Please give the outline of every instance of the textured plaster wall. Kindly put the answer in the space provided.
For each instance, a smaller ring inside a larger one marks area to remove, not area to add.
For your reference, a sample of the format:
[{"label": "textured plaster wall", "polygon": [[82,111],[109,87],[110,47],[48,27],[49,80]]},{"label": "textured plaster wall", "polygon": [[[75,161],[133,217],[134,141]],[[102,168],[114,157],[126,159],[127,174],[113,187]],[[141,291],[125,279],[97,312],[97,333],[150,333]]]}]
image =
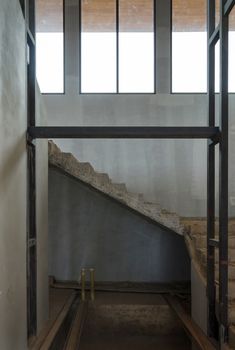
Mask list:
[{"label": "textured plaster wall", "polygon": [[[0,7],[0,350],[22,350],[27,349],[27,301],[26,288],[27,284],[26,275],[26,236],[27,204],[26,200],[27,192],[27,167],[26,134],[27,123],[26,108],[25,24],[18,0],[0,0]],[[38,324],[40,328],[47,317],[47,274],[47,249],[45,248],[47,231],[47,142],[43,141],[37,145],[37,167],[36,171],[38,190],[37,188],[38,260],[38,293],[37,297],[38,311]],[[42,107],[38,106],[37,119],[45,124],[46,112],[42,113]]]},{"label": "textured plaster wall", "polygon": [[78,181],[50,168],[49,175],[49,272],[57,278],[64,280],[79,280],[81,267],[94,267],[97,281],[127,281],[166,282],[190,280],[190,263],[183,237],[163,230],[141,218],[115,202],[94,191]]},{"label": "textured plaster wall", "polygon": [[[48,109],[49,125],[108,125],[115,126],[120,125],[191,126],[207,126],[207,99],[205,94],[184,94],[174,95],[170,94],[170,68],[171,64],[170,51],[170,0],[157,0],[156,14],[157,18],[157,36],[156,40],[157,50],[156,64],[157,76],[157,95],[107,95],[103,94],[95,95],[78,95],[79,78],[78,29],[78,0],[66,0],[65,45],[66,64],[65,69],[65,95],[51,95],[43,97]],[[206,141],[170,140],[128,140],[58,140],[59,146],[66,151],[71,151],[82,161],[90,161],[98,171],[108,172],[115,182],[125,182],[130,191],[144,193],[147,200],[159,201],[161,205],[184,216],[204,216],[206,212]],[[230,186],[230,196],[235,196],[234,166],[235,162],[234,155],[231,151]],[[231,127],[235,128],[235,98],[233,94],[230,99]],[[234,149],[235,136],[231,134],[230,143],[231,149]],[[235,214],[231,205],[231,214]]]},{"label": "textured plaster wall", "polygon": [[25,139],[26,123],[25,86],[25,31],[19,1],[15,0],[1,0],[0,21],[0,271],[0,348],[6,350],[22,350],[27,348],[26,309],[26,174],[27,164]]}]

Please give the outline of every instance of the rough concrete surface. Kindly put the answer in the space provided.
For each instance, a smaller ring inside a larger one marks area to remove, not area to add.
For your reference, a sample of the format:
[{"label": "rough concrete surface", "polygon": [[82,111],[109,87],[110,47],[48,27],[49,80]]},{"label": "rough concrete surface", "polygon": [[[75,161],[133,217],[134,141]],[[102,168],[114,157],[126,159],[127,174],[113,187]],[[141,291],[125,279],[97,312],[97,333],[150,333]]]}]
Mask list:
[{"label": "rough concrete surface", "polygon": [[180,218],[176,213],[172,213],[164,209],[162,209],[158,203],[146,202],[142,194],[134,193],[129,192],[124,184],[117,183],[113,183],[108,174],[96,172],[90,163],[79,162],[71,153],[63,153],[51,140],[49,143],[49,161],[51,165],[57,166],[69,174],[89,184],[93,187],[125,204],[129,207],[142,214],[161,224],[177,233],[183,235],[185,226],[181,225]]},{"label": "rough concrete surface", "polygon": [[190,264],[183,236],[161,229],[156,225],[145,220],[135,213],[106,196],[74,178],[69,177],[66,173],[62,173],[56,168],[50,168],[49,173],[49,258],[50,274],[61,280],[79,280],[81,267],[95,267],[96,281],[132,281],[165,282],[190,280]]}]

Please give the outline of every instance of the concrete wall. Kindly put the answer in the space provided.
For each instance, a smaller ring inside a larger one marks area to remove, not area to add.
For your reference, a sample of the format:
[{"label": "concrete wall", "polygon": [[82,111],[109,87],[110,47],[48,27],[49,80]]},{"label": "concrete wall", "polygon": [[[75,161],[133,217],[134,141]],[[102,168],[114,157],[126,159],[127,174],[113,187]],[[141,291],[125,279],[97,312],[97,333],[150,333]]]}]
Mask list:
[{"label": "concrete wall", "polygon": [[176,234],[164,231],[155,225],[151,224],[122,206],[78,181],[59,172],[50,167],[49,175],[49,273],[59,279],[66,280],[75,280],[79,279],[81,267],[94,267],[96,271],[96,280],[103,281],[133,281],[162,282],[190,280],[190,261],[186,249],[183,237]]},{"label": "concrete wall", "polygon": [[[65,95],[44,95],[44,100],[47,106],[49,125],[120,125],[193,126],[200,126],[207,125],[207,99],[205,94],[182,94],[174,95],[170,94],[170,68],[171,64],[170,47],[170,0],[157,0],[156,14],[157,18],[157,36],[156,40],[157,50],[156,64],[157,76],[157,95],[135,95],[78,95],[79,78],[78,29],[78,0],[66,0],[65,45],[65,79],[66,91]],[[206,145],[205,141],[159,140],[128,141],[122,140],[68,140],[59,140],[58,144],[64,151],[70,151],[82,161],[88,161],[99,171],[108,173],[115,182],[124,182],[131,191],[144,193],[147,200],[159,201],[162,206],[186,216],[204,216],[206,205]],[[235,98],[233,94],[230,99],[231,125],[235,129]],[[234,165],[230,169],[230,196],[235,197],[235,188]],[[231,134],[230,144],[232,149],[235,145],[235,136]],[[231,165],[235,163],[235,155],[231,153]],[[233,205],[231,207],[231,214],[235,214]]]},{"label": "concrete wall", "polygon": [[[37,304],[37,330],[39,333],[48,318],[48,313],[49,309],[48,305],[49,301],[48,278],[48,144],[47,140],[36,140],[36,192],[37,232]],[[37,98],[36,119],[38,125],[45,124],[47,123],[46,115],[46,111],[40,95],[39,90],[37,90]]]},{"label": "concrete wall", "polygon": [[[27,192],[27,167],[26,134],[27,123],[26,112],[26,90],[25,25],[18,0],[0,0],[0,23],[0,151],[0,274],[0,349],[7,350],[22,350],[27,349],[27,340],[26,267],[26,236],[27,204],[26,200]],[[39,186],[37,195],[38,231],[38,250],[39,256],[44,249],[43,244],[47,230],[46,199],[47,195],[46,176],[47,155],[45,145],[37,147],[37,154],[40,147],[44,148],[44,152],[37,161],[37,182]],[[45,275],[47,276],[47,258],[44,252],[43,257],[43,265],[38,258],[38,284],[40,288],[38,295],[38,321],[40,326],[45,320],[47,304],[46,302]],[[37,120],[42,119],[41,112],[37,112]]]},{"label": "concrete wall", "polygon": [[26,124],[25,85],[25,30],[20,8],[18,1],[1,0],[0,25],[0,129],[0,246],[0,348],[6,350],[17,350],[26,349],[27,338],[26,319],[26,172],[27,166],[25,136]]},{"label": "concrete wall", "polygon": [[191,314],[193,319],[200,327],[204,332],[206,335],[207,333],[207,304],[206,285],[205,281],[201,274],[196,267],[195,263],[191,261],[191,301],[192,299],[191,306]]}]

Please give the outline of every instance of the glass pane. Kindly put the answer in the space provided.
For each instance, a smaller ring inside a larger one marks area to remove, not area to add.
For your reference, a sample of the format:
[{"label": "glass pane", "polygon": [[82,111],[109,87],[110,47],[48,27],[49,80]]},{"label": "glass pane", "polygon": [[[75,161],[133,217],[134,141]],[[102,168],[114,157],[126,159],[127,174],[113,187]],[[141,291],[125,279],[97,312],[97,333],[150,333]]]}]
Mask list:
[{"label": "glass pane", "polygon": [[112,93],[116,92],[116,71],[117,73],[116,63],[116,0],[110,0],[102,1],[100,0],[82,0],[81,3],[82,30],[81,37],[81,92],[86,93]]},{"label": "glass pane", "polygon": [[220,40],[216,43],[215,48],[215,92],[218,93],[220,92]]},{"label": "glass pane", "polygon": [[207,45],[206,22],[206,0],[189,1],[181,0],[173,0],[172,5],[172,75],[172,92],[206,92],[207,88]]},{"label": "glass pane", "polygon": [[44,93],[64,93],[64,41],[63,8],[63,0],[36,0],[36,70],[37,78],[41,92]]},{"label": "glass pane", "polygon": [[120,0],[119,3],[119,92],[124,93],[150,93],[154,92],[154,11],[153,0]]}]

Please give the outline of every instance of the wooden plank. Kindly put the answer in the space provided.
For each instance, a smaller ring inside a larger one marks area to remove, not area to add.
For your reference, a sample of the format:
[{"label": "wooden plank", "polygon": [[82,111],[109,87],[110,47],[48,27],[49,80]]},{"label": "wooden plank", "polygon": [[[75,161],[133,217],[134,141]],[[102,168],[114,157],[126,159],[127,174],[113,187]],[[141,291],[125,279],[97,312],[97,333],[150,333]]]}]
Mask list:
[{"label": "wooden plank", "polygon": [[88,303],[86,302],[81,302],[77,310],[77,311],[70,333],[68,337],[67,343],[64,350],[75,350],[79,348],[79,345],[82,332],[84,324],[86,319],[88,307]]},{"label": "wooden plank", "polygon": [[182,322],[185,328],[191,335],[201,350],[215,350],[216,348],[210,341],[209,339],[197,324],[190,318],[188,314],[181,305],[177,298],[173,296],[165,296],[165,298],[169,305],[175,312],[176,314]]},{"label": "wooden plank", "polygon": [[47,336],[43,344],[40,349],[41,350],[48,350],[54,339],[68,312],[72,304],[75,299],[75,293],[73,293],[64,306],[62,310],[56,320],[53,326]]},{"label": "wooden plank", "polygon": [[72,293],[72,295],[70,296],[60,312],[54,322],[51,326],[50,329],[46,335],[46,337],[44,332],[43,331],[42,336],[37,338],[37,340],[30,349],[35,350],[48,350],[51,345],[65,318],[72,304],[75,299],[76,293]]}]

